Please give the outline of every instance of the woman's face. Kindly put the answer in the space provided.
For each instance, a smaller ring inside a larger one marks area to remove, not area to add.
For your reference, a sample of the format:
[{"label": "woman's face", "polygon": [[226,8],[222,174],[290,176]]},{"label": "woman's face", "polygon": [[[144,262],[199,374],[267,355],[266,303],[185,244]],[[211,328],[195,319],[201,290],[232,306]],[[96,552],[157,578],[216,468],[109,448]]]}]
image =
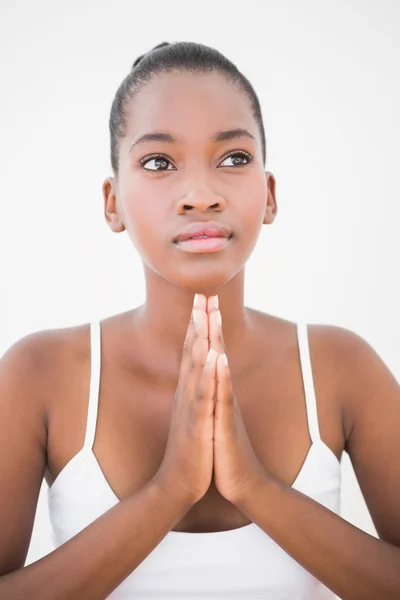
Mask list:
[{"label": "woman's face", "polygon": [[[129,108],[126,135],[120,143],[119,170],[116,178],[105,181],[106,217],[112,229],[119,232],[125,228],[146,266],[170,283],[189,290],[217,289],[226,283],[240,271],[253,251],[263,222],[271,223],[276,213],[275,182],[271,174],[264,171],[260,133],[248,97],[219,73],[194,74],[182,72],[157,75],[134,98]],[[207,238],[182,242],[184,237],[204,234]],[[164,139],[140,139],[154,133],[164,135]],[[248,131],[240,134],[220,134],[238,129]]]}]

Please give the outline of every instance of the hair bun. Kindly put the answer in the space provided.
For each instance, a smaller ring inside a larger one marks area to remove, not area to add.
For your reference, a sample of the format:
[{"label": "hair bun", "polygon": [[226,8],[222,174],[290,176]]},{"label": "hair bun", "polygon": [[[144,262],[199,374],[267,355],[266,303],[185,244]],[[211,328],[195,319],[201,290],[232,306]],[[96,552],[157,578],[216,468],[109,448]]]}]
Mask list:
[{"label": "hair bun", "polygon": [[171,45],[171,43],[169,42],[163,42],[154,47],[150,50],[144,54],[138,57],[134,62],[132,66],[132,70],[138,65],[143,58],[152,52],[157,49]]}]

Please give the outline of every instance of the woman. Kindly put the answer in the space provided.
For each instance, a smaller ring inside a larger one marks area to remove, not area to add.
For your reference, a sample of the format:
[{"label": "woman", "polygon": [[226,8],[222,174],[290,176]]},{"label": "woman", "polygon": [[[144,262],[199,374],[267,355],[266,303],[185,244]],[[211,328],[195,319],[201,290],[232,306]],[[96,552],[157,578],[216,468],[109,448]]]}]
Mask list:
[{"label": "woman", "polygon": [[[265,170],[265,138],[259,102],[249,81],[218,51],[195,43],[163,44],[138,59],[116,94],[110,117],[112,176],[104,182],[105,219],[113,232],[127,231],[143,261],[147,291],[145,305],[98,322],[67,329],[37,332],[17,341],[2,358],[0,372],[0,407],[1,437],[0,496],[0,598],[67,600],[197,598],[330,599],[335,593],[345,600],[400,598],[400,413],[400,391],[396,380],[370,346],[356,334],[338,327],[297,324],[244,307],[244,270],[263,225],[272,224],[277,213],[274,176]],[[380,539],[368,535],[339,517],[340,458],[348,450]],[[57,549],[40,560],[24,568],[42,476],[49,482],[49,507]]]}]

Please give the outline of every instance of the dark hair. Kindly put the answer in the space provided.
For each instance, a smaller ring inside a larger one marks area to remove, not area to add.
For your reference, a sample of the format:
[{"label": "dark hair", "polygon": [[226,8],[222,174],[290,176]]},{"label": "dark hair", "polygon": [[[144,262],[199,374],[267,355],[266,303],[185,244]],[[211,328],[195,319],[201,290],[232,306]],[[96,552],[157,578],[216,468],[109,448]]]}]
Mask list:
[{"label": "dark hair", "polygon": [[119,141],[126,135],[126,125],[129,103],[142,88],[157,74],[175,71],[187,71],[193,73],[205,73],[214,71],[226,76],[228,80],[237,85],[247,96],[250,100],[254,116],[260,130],[264,164],[266,160],[266,141],[260,104],[257,96],[252,86],[245,76],[238,70],[236,66],[216,49],[195,42],[179,42],[173,43],[163,42],[145,54],[138,57],[133,64],[131,72],[126,76],[116,93],[112,106],[109,123],[111,148],[111,162],[113,170],[117,174],[118,168]]}]

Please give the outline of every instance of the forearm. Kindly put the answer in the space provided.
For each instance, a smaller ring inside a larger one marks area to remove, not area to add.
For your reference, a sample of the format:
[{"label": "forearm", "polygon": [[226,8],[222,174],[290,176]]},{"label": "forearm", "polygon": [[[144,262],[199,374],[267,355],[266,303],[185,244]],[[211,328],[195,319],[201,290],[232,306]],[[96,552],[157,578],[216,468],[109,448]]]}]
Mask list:
[{"label": "forearm", "polygon": [[35,563],[0,578],[0,598],[16,600],[75,600],[80,597],[89,600],[103,600],[137,567],[184,515],[190,507],[187,502],[164,491],[162,487],[151,481],[131,497],[119,503],[63,545]]},{"label": "forearm", "polygon": [[400,549],[364,532],[309,497],[273,478],[263,478],[244,499],[235,503],[242,512],[262,529],[296,561],[343,600],[398,600],[400,596]]}]

